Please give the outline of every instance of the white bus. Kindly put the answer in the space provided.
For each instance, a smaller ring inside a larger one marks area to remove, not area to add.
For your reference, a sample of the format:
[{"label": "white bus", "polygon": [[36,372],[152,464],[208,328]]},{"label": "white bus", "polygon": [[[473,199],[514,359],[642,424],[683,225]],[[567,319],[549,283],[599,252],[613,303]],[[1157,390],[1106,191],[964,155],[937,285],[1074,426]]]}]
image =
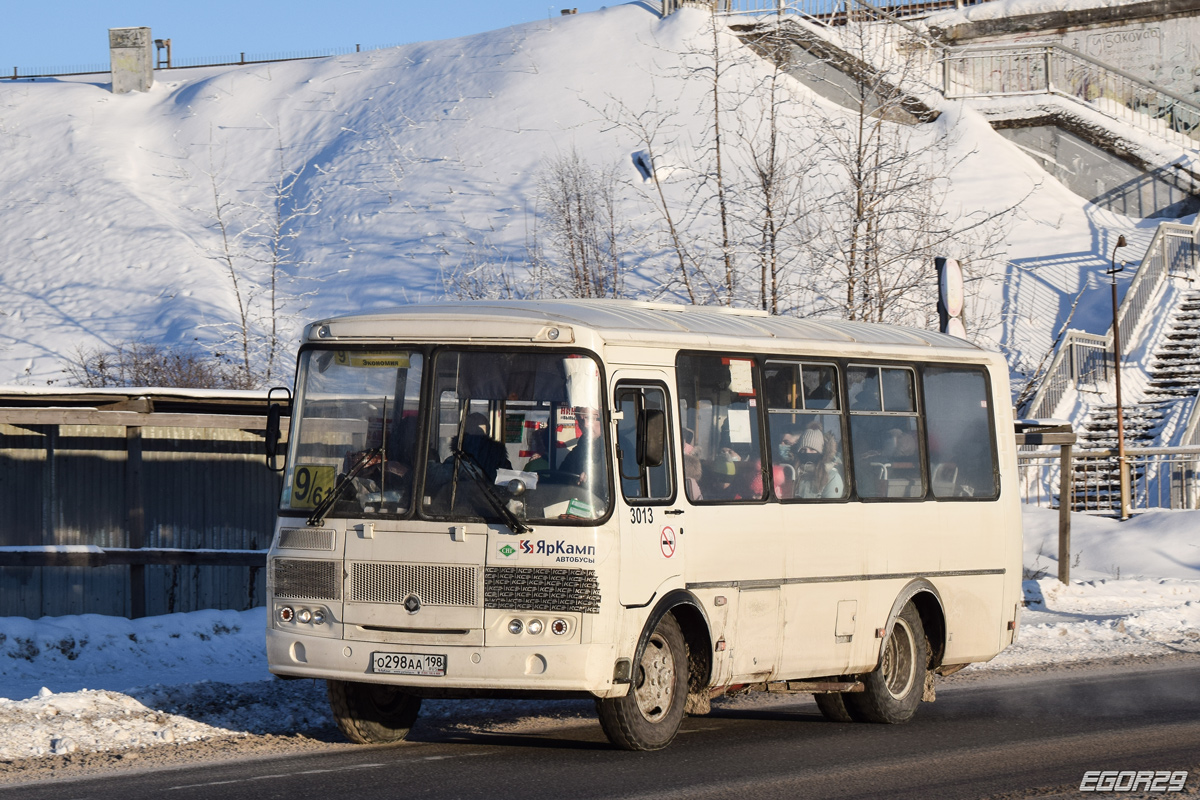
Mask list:
[{"label": "white bus", "polygon": [[932,675],[990,659],[1015,639],[1021,602],[1021,534],[1007,368],[1002,358],[955,337],[904,328],[767,316],[761,312],[620,301],[483,301],[421,306],[315,322],[307,328],[299,357],[279,519],[268,561],[268,665],[276,675],[325,679],[337,725],[355,743],[404,739],[426,698],[525,696],[594,698],[605,734],[619,748],[650,751],[670,744],[685,713],[706,713],[711,698],[740,689],[813,693],[823,714],[835,721],[905,722],[933,691]]}]

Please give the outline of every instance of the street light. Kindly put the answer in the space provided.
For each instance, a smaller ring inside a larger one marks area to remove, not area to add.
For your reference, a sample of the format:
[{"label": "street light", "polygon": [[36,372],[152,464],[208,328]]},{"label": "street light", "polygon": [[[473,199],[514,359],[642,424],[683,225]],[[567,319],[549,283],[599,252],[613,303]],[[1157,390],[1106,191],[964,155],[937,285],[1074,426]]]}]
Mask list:
[{"label": "street light", "polygon": [[1113,335],[1117,439],[1120,498],[1120,520],[1127,520],[1130,515],[1130,490],[1125,447],[1121,382],[1121,370],[1122,358],[1118,311],[1119,311],[1116,274],[1124,270],[1124,262],[1120,268],[1115,265],[1116,251],[1127,245],[1125,237],[1120,235],[1113,250],[1109,269],[1106,273],[1112,276],[1111,281],[1113,320]]}]

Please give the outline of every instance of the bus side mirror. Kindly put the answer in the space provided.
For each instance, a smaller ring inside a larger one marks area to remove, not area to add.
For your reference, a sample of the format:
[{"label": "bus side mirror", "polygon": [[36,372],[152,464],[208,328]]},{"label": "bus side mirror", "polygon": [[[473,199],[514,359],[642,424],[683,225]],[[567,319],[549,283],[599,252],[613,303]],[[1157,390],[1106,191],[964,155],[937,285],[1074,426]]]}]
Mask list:
[{"label": "bus side mirror", "polygon": [[638,462],[641,467],[656,467],[661,466],[665,457],[666,443],[666,422],[665,411],[658,409],[643,409],[639,421],[638,452]]},{"label": "bus side mirror", "polygon": [[268,404],[264,445],[267,467],[276,472],[282,472],[284,468],[280,460],[282,454],[280,445],[282,437],[281,425],[282,411],[282,406],[273,399],[275,392],[280,391],[286,393],[287,399],[290,404],[290,391],[285,388],[275,387],[268,392]]}]

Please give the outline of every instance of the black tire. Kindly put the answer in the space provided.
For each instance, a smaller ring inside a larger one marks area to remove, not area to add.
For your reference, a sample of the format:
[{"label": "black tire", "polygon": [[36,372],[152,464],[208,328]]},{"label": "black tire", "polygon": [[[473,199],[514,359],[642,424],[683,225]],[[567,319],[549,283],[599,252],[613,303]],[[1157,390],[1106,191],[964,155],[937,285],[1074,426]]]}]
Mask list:
[{"label": "black tire", "polygon": [[901,611],[881,645],[879,663],[875,671],[863,676],[864,692],[843,694],[844,702],[852,717],[875,723],[896,724],[907,722],[914,714],[922,698],[928,664],[928,646],[918,610],[910,603]]},{"label": "black tire", "polygon": [[405,693],[398,688],[380,684],[327,680],[327,692],[333,715],[339,729],[352,742],[360,744],[374,744],[400,741],[406,738],[419,713],[421,698]]},{"label": "black tire", "polygon": [[658,623],[648,640],[634,672],[631,687],[625,697],[596,700],[598,716],[606,736],[613,745],[626,750],[647,751],[665,748],[676,736],[683,718],[688,690],[688,653],[683,633],[673,615],[668,613]]},{"label": "black tire", "polygon": [[819,693],[814,695],[814,699],[821,713],[828,721],[840,723],[860,722],[867,721],[846,705],[846,693]]}]

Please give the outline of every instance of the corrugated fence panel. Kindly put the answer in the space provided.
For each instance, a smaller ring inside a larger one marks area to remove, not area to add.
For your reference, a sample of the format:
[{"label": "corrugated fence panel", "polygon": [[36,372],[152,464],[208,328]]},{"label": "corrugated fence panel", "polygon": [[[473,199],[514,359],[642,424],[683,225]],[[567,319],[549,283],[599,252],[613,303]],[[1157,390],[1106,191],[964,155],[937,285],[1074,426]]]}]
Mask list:
[{"label": "corrugated fence panel", "polygon": [[[236,430],[142,428],[142,499],[145,517],[144,547],[257,550],[269,547],[281,484],[280,476],[264,467],[261,436]],[[129,547],[127,519],[127,442],[125,428],[93,426],[0,426],[0,513],[7,522],[0,530],[0,545],[95,545],[103,547]],[[95,567],[0,568],[0,615],[38,616],[88,613],[129,614],[129,566]],[[146,566],[146,613],[157,614],[208,608],[245,609],[264,602],[265,580],[262,569],[245,567]]]}]

